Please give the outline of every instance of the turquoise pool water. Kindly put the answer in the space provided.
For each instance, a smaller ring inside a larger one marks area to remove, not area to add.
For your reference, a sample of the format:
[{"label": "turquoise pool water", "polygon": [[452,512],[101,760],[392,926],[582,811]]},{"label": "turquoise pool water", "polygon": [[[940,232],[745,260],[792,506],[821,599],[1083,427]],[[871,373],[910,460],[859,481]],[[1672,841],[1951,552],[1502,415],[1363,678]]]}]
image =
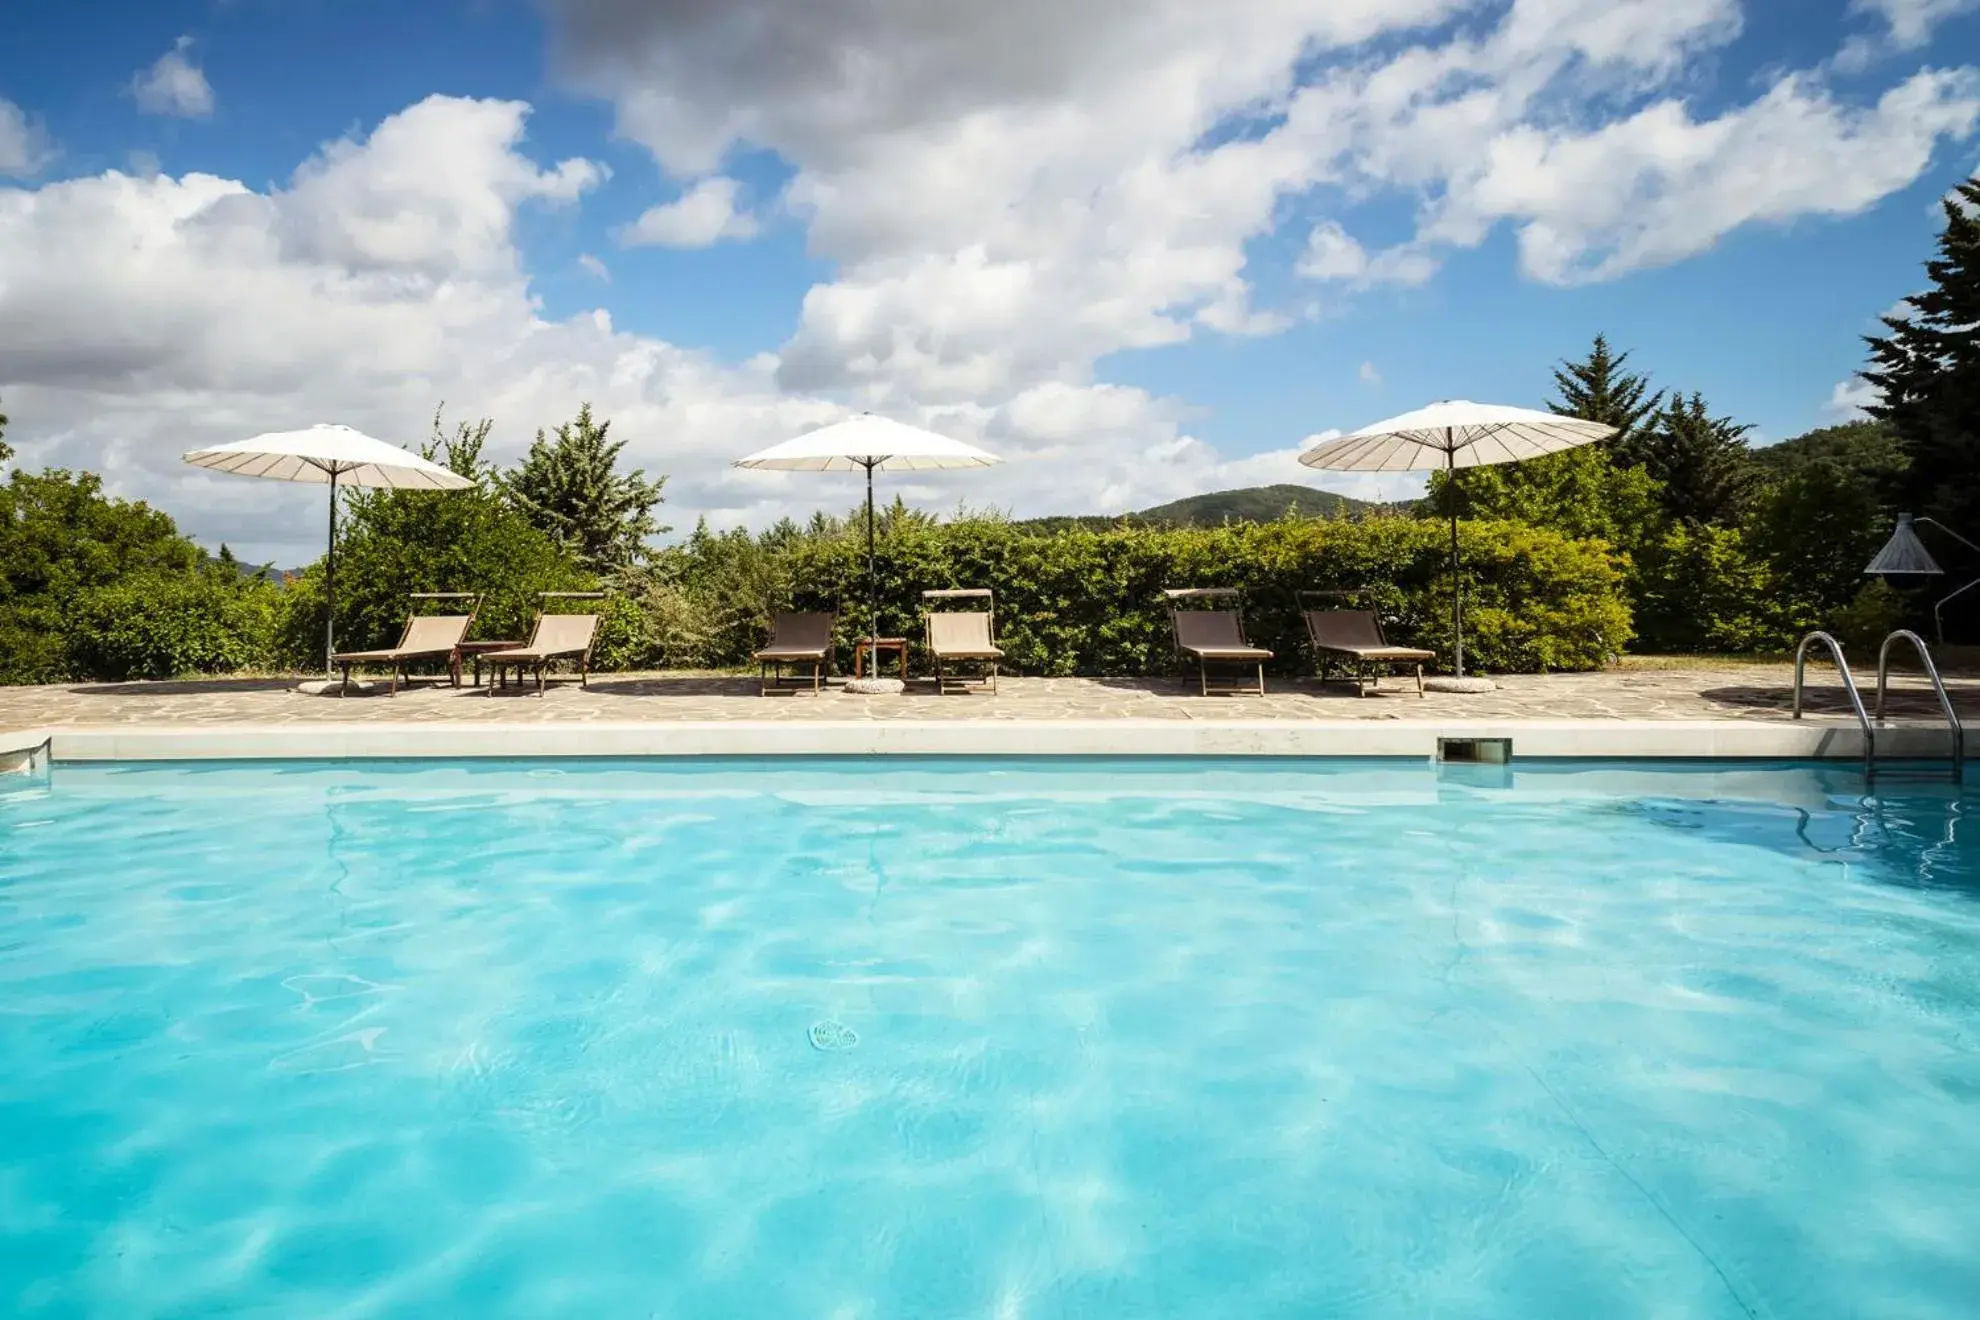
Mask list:
[{"label": "turquoise pool water", "polygon": [[940,1317],[1955,1317],[1980,1311],[1980,838],[1951,788],[1906,779],[1871,806],[1849,769],[1561,767],[1441,773],[1419,765],[968,761],[847,763],[56,766],[49,789],[0,795],[0,1313],[11,1316]]}]

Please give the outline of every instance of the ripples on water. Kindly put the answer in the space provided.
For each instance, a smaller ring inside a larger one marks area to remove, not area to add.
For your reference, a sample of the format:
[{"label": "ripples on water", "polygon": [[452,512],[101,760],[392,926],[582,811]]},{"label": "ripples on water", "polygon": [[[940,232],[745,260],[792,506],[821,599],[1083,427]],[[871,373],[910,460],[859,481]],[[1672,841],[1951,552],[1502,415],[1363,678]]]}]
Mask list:
[{"label": "ripples on water", "polygon": [[1906,778],[1868,805],[1852,772],[1801,767],[1436,771],[1416,765],[976,762],[591,765],[435,765],[56,768],[52,790],[0,799],[0,1314],[90,1315],[1630,1317],[1970,1316],[1980,1309],[1980,835],[1950,788]]}]

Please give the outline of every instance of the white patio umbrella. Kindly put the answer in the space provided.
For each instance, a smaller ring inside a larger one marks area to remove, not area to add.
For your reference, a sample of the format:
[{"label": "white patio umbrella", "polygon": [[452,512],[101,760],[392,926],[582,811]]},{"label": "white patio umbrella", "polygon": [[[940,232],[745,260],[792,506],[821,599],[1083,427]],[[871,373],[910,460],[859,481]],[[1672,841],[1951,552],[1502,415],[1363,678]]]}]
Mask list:
[{"label": "white patio umbrella", "polygon": [[888,419],[869,412],[820,428],[735,461],[739,468],[820,472],[847,472],[863,469],[866,475],[866,512],[871,636],[878,636],[878,590],[874,535],[873,475],[875,471],[959,469],[985,467],[1003,461],[996,455],[937,433]]},{"label": "white patio umbrella", "polygon": [[343,425],[318,424],[303,430],[262,434],[249,439],[186,453],[183,460],[193,465],[239,475],[310,484],[329,485],[329,544],[326,562],[326,673],[334,673],[334,557],[338,487],[343,486],[421,490],[457,490],[474,486],[474,481],[410,452]]},{"label": "white patio umbrella", "polygon": [[[1311,468],[1338,471],[1392,472],[1458,469],[1514,462],[1612,438],[1618,430],[1606,424],[1515,407],[1454,400],[1437,403],[1369,426],[1302,452],[1298,461]],[[1453,585],[1454,676],[1463,679],[1462,599],[1455,497],[1451,500],[1450,536]]]}]

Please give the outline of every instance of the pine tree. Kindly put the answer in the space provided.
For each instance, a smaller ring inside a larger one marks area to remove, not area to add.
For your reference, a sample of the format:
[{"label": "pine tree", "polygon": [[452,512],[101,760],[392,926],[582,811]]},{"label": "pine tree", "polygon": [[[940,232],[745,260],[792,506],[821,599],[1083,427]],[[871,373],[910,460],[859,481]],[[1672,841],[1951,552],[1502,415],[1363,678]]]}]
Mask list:
[{"label": "pine tree", "polygon": [[649,482],[640,469],[621,475],[614,469],[625,442],[608,441],[610,421],[596,422],[587,401],[572,421],[558,426],[552,437],[539,430],[527,456],[502,482],[505,491],[523,513],[593,573],[611,573],[631,566],[642,552],[645,538],[668,529],[657,526],[651,512],[661,501],[665,477]]},{"label": "pine tree", "polygon": [[1630,353],[1614,354],[1604,334],[1596,334],[1588,357],[1580,362],[1563,362],[1553,374],[1560,397],[1548,405],[1553,413],[1609,424],[1619,433],[1608,443],[1612,454],[1627,467],[1641,464],[1643,456],[1637,443],[1655,421],[1664,399],[1663,391],[1651,392],[1646,376],[1624,371]]},{"label": "pine tree", "polygon": [[1599,538],[1631,554],[1660,534],[1660,491],[1646,472],[1634,447],[1664,401],[1662,392],[1651,393],[1646,378],[1623,370],[1629,354],[1615,354],[1604,336],[1598,334],[1586,360],[1562,362],[1553,372],[1560,397],[1548,405],[1553,413],[1604,422],[1619,429],[1617,438],[1515,463],[1460,471],[1453,483],[1436,474],[1431,480],[1432,501],[1442,513],[1447,485],[1455,488],[1460,508],[1472,516],[1512,518],[1554,528],[1571,536]]},{"label": "pine tree", "polygon": [[1635,442],[1644,470],[1662,486],[1661,502],[1668,517],[1678,522],[1731,524],[1739,517],[1757,487],[1760,477],[1744,439],[1751,427],[1711,413],[1701,393],[1693,392],[1689,397],[1673,395]]},{"label": "pine tree", "polygon": [[1974,537],[1980,532],[1980,472],[1980,176],[1961,184],[1943,204],[1946,220],[1935,257],[1925,265],[1931,287],[1907,299],[1908,314],[1883,317],[1889,335],[1867,338],[1873,365],[1862,373],[1881,396],[1869,413],[1891,425],[1911,460],[1905,498],[1917,512],[1930,514]]}]

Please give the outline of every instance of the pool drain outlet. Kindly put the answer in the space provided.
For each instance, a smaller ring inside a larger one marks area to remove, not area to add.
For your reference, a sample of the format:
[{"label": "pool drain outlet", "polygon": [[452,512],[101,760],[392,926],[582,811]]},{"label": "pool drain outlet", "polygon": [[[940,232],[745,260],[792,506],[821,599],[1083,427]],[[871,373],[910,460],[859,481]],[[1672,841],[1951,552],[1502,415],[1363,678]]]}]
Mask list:
[{"label": "pool drain outlet", "polygon": [[810,1026],[808,1036],[813,1047],[824,1052],[842,1052],[854,1048],[860,1039],[852,1029],[836,1021],[826,1020]]}]

